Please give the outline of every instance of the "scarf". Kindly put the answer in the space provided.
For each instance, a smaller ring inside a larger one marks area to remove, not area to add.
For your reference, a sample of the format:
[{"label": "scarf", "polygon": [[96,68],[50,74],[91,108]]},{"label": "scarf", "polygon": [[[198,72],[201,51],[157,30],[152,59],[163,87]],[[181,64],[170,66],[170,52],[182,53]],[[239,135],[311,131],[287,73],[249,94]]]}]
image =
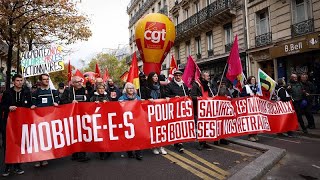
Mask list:
[{"label": "scarf", "polygon": [[150,96],[154,99],[158,99],[160,96],[160,86],[157,82],[155,85],[154,83],[151,87],[151,91]]},{"label": "scarf", "polygon": [[174,79],[176,78],[173,78],[174,82],[180,86],[183,86],[184,83],[182,79],[180,82],[178,82]]}]

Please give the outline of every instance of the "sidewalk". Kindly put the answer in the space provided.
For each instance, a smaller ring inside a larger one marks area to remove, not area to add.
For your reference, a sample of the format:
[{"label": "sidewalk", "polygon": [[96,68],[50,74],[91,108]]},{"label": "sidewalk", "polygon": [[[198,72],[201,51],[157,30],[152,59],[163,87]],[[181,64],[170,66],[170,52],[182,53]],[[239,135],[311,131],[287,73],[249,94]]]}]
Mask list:
[{"label": "sidewalk", "polygon": [[[297,134],[306,136],[310,137],[313,137],[320,138],[320,114],[313,114],[315,122],[316,129],[308,129],[308,134],[304,134],[302,131],[298,131],[295,133],[299,133]],[[305,116],[303,116],[303,117],[305,124],[306,125],[307,125],[307,121]]]}]

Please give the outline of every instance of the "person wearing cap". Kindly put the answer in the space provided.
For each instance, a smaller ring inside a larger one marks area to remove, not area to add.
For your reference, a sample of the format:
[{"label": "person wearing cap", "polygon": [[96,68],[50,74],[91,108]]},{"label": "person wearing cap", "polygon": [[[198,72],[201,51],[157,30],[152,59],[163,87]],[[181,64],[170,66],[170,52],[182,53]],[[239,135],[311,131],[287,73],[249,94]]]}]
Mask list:
[{"label": "person wearing cap", "polygon": [[[167,85],[165,89],[165,96],[170,98],[175,97],[188,96],[189,94],[188,88],[184,83],[182,79],[182,74],[184,74],[180,71],[178,70],[174,72],[174,76],[173,80],[169,83]],[[175,148],[181,153],[183,153],[184,150],[183,145],[182,143],[178,143],[174,144]]]}]

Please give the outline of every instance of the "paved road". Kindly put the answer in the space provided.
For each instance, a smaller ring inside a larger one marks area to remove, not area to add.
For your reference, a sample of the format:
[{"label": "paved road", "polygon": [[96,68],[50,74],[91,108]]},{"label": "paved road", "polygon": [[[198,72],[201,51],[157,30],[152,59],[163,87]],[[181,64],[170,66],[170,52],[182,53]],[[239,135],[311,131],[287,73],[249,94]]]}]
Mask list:
[{"label": "paved road", "polygon": [[[117,153],[113,153],[109,159],[103,161],[98,159],[97,154],[90,153],[91,161],[85,163],[75,162],[70,160],[70,157],[49,161],[49,165],[46,167],[37,169],[33,167],[33,163],[24,164],[23,167],[26,172],[24,175],[12,175],[6,179],[47,179],[45,180],[57,179],[61,180],[66,179],[91,179],[89,180],[98,179],[154,179],[181,179],[185,180],[204,179],[222,179],[242,168],[257,157],[264,153],[257,150],[241,146],[235,144],[214,146],[213,144],[211,150],[207,150],[199,151],[195,149],[196,143],[187,143],[185,146],[186,151],[182,154],[177,153],[172,146],[166,147],[169,153],[168,155],[155,155],[149,150],[144,150],[144,158],[141,162],[135,159],[127,159],[125,153]],[[125,157],[121,157],[122,154],[125,155]]]},{"label": "paved road", "polygon": [[320,179],[320,138],[312,138],[303,136],[299,136],[294,138],[284,137],[280,137],[276,135],[259,135],[260,139],[260,143],[285,149],[287,150],[286,156],[275,166],[263,177],[263,180],[286,180],[290,179],[295,180],[309,180]]}]

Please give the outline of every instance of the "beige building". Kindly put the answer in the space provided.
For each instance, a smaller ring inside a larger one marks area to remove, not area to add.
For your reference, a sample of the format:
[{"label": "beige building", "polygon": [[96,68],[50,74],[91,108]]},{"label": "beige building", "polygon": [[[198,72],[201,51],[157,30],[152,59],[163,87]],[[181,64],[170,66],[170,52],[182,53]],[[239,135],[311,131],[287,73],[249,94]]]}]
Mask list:
[{"label": "beige building", "polygon": [[[171,1],[169,0],[131,0],[127,8],[127,13],[129,16],[129,40],[130,51],[131,55],[138,50],[135,41],[135,36],[134,38],[136,24],[140,18],[149,13],[160,13],[164,14],[168,16],[168,1]],[[167,57],[164,61],[162,67],[162,72],[160,72],[166,75],[167,75],[167,71],[169,64],[169,57],[171,56],[167,56]],[[138,64],[140,68],[141,71],[143,63],[139,54],[137,54],[139,60]],[[127,64],[131,63],[131,60],[132,56],[127,57]]]},{"label": "beige building", "polygon": [[234,0],[179,0],[177,1],[169,1],[170,16],[174,19],[176,27],[176,39],[174,48],[172,49],[180,69],[184,69],[185,64],[190,54],[197,63],[201,70],[205,70],[209,72],[212,77],[217,77],[221,75],[227,62],[230,50],[234,40],[234,36],[238,34],[239,51],[244,68],[246,65],[246,51],[245,28],[245,13],[244,4],[242,1]]},{"label": "beige building", "polygon": [[313,81],[317,84],[320,83],[320,51],[319,46],[320,24],[320,0],[249,0],[248,5],[248,12],[249,40],[249,48],[247,52],[250,60],[250,64],[252,72],[255,76],[258,68],[262,69],[275,79],[284,77],[288,80],[292,71],[299,74],[303,73],[307,73],[314,77]]}]

